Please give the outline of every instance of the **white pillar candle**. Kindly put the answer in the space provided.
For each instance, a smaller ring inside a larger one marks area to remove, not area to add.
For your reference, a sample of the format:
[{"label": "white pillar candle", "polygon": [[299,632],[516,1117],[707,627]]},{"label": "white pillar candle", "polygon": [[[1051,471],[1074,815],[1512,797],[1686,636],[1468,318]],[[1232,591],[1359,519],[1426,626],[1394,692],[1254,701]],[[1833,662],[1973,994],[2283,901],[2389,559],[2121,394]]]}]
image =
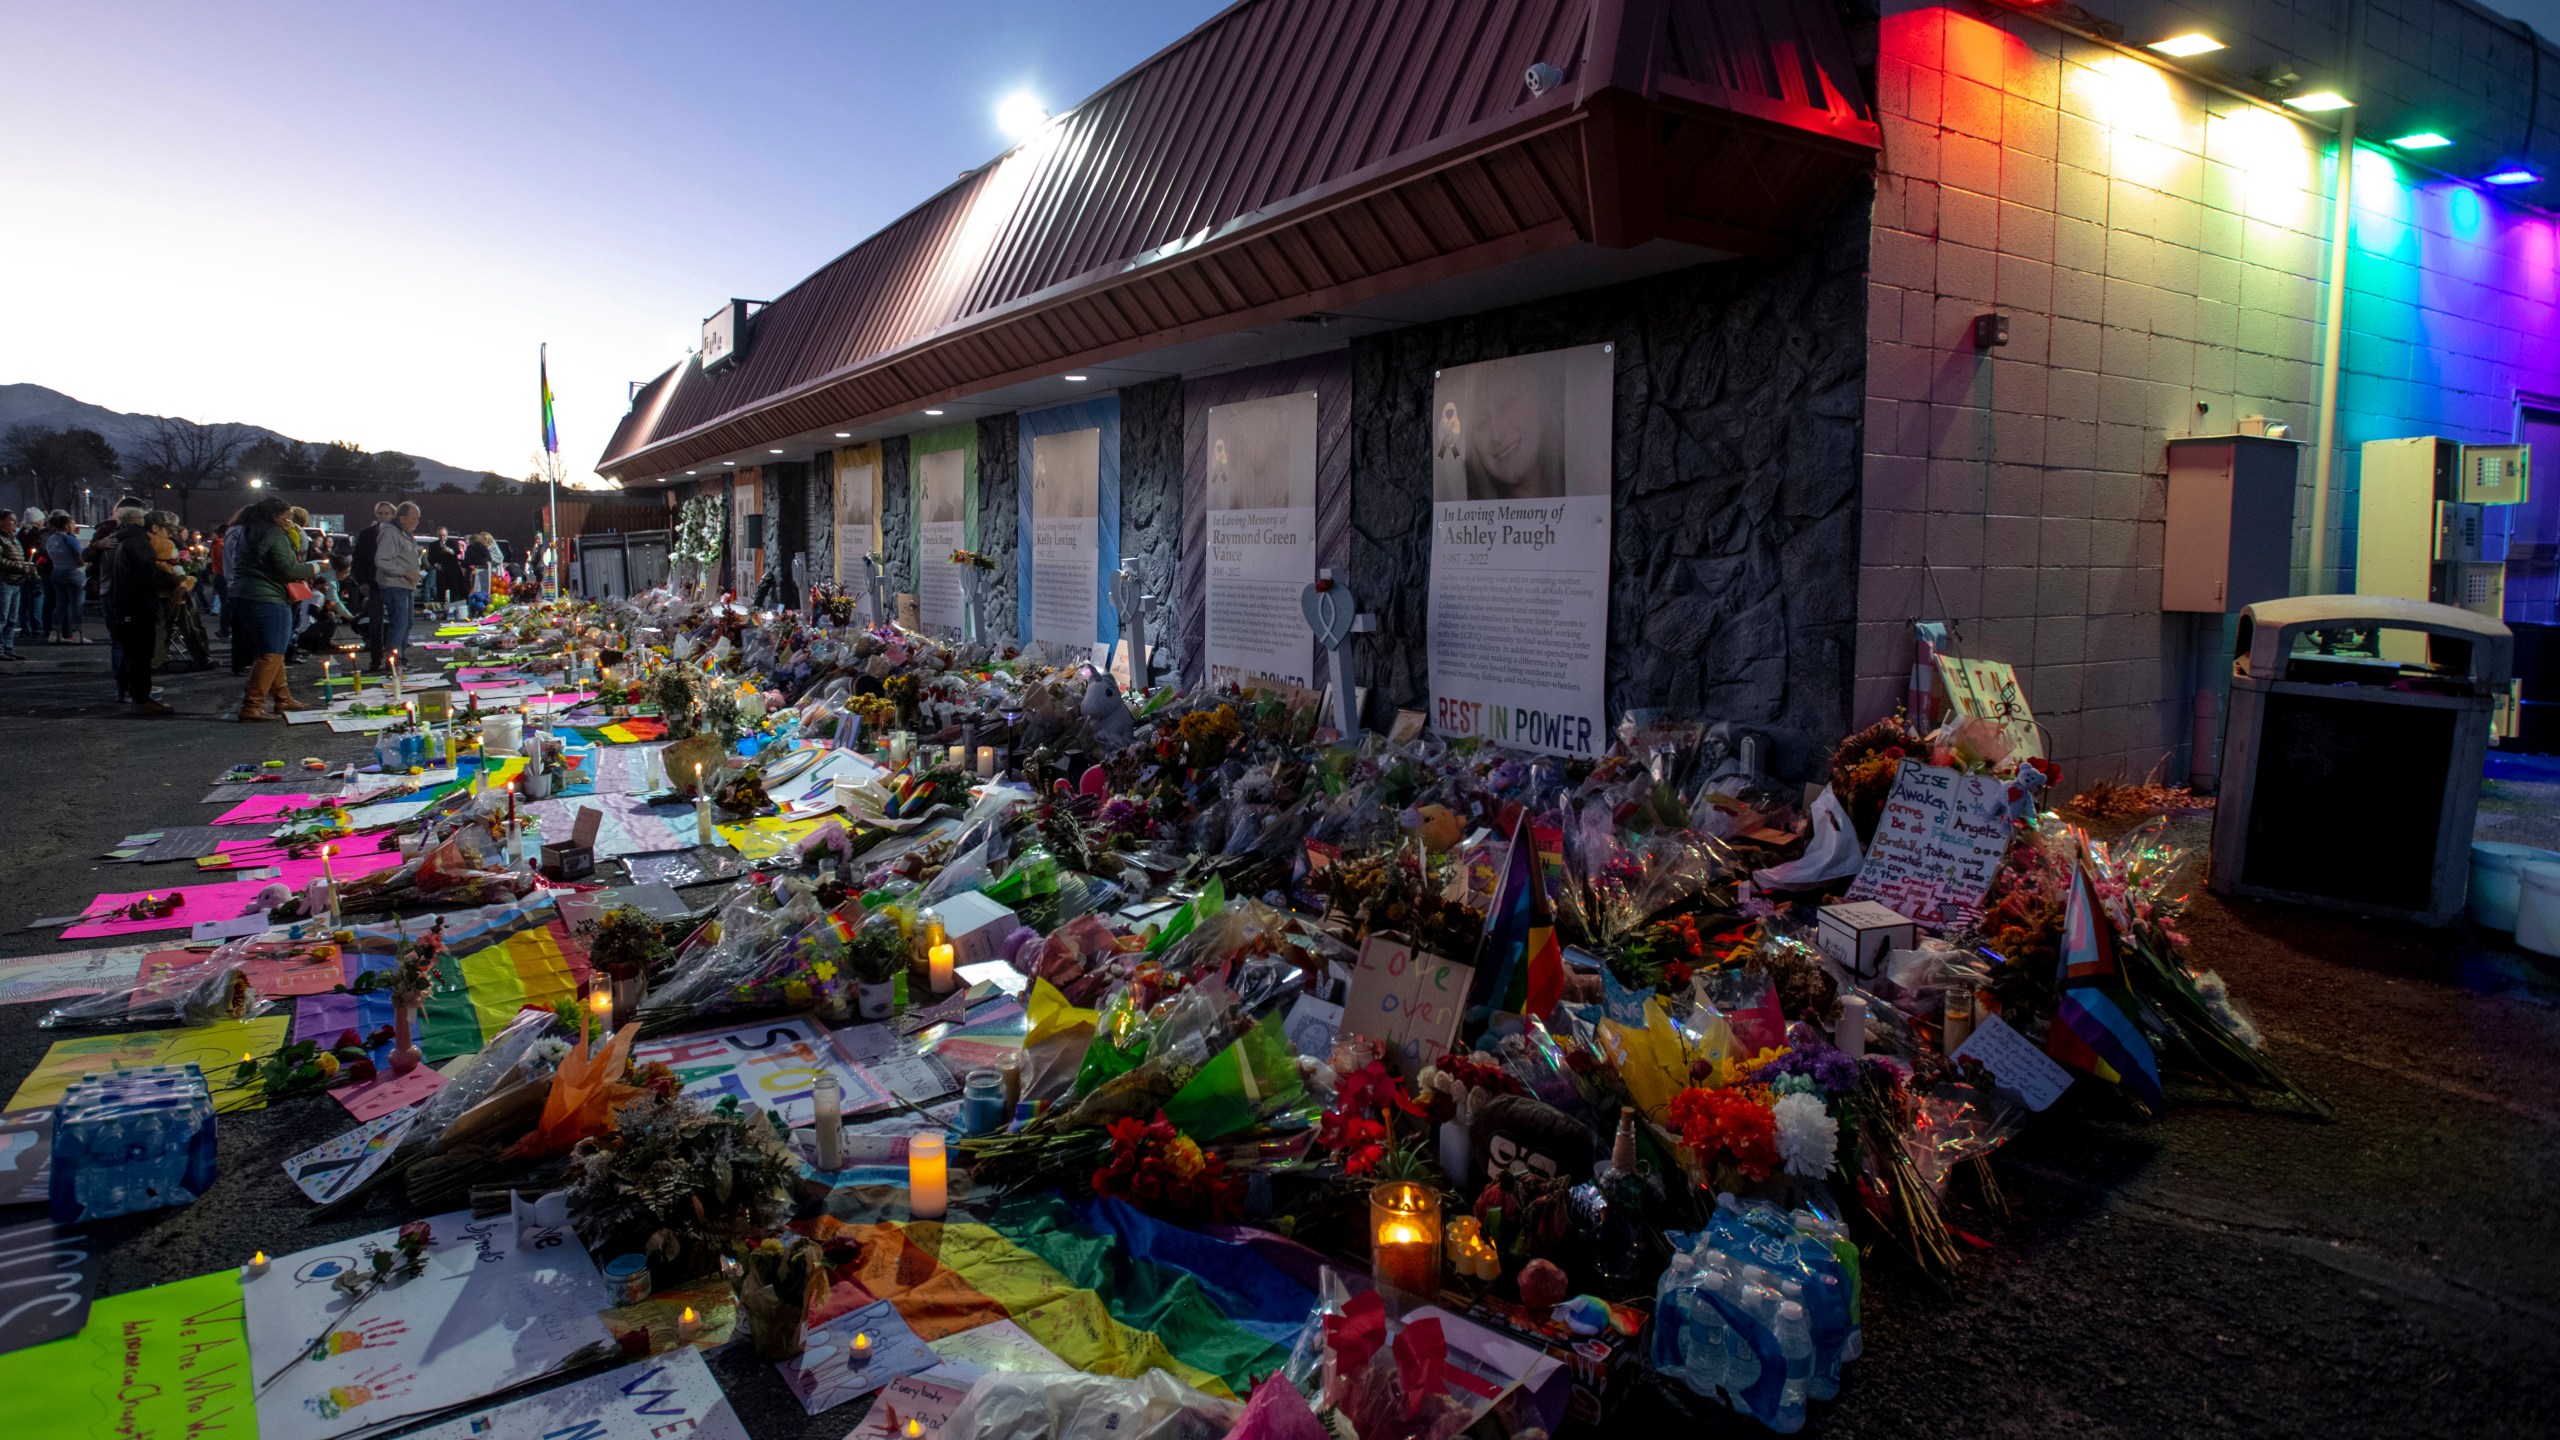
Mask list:
[{"label": "white pillar candle", "polygon": [[820,1076],[815,1088],[815,1133],[818,1163],[820,1170],[832,1173],[842,1168],[841,1143],[841,1082],[832,1075]]},{"label": "white pillar candle", "polygon": [[1863,1057],[1866,1037],[1867,1003],[1864,996],[1853,993],[1842,998],[1840,1013],[1835,1029],[1834,1047],[1854,1061]]},{"label": "white pillar candle", "polygon": [[980,779],[994,779],[997,772],[997,749],[991,745],[981,745],[977,752],[977,773]]}]

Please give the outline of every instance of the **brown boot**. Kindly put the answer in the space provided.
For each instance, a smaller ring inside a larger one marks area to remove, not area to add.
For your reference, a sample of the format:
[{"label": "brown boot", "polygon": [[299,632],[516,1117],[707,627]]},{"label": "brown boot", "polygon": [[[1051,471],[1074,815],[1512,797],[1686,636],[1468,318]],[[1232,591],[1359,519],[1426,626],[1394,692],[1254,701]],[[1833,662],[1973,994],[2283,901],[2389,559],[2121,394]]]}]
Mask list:
[{"label": "brown boot", "polygon": [[272,686],[269,692],[270,703],[278,712],[305,712],[315,708],[313,704],[292,696],[289,687],[289,675],[282,657],[276,657],[276,664]]},{"label": "brown boot", "polygon": [[238,717],[243,722],[274,721],[281,717],[268,705],[271,689],[280,683],[275,673],[281,669],[281,656],[268,655],[259,658],[252,666],[245,687],[243,704]]}]

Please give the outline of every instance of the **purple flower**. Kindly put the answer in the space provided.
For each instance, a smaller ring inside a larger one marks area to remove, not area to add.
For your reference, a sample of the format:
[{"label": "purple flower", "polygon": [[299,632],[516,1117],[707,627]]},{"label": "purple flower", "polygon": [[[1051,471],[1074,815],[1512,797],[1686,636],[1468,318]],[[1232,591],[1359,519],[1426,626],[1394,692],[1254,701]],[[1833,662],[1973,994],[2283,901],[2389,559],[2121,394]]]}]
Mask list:
[{"label": "purple flower", "polygon": [[1788,1051],[1755,1069],[1753,1078],[1764,1085],[1780,1076],[1791,1075],[1807,1078],[1828,1094],[1844,1094],[1856,1089],[1858,1080],[1855,1062],[1825,1041],[1811,1026],[1800,1023],[1790,1029]]}]

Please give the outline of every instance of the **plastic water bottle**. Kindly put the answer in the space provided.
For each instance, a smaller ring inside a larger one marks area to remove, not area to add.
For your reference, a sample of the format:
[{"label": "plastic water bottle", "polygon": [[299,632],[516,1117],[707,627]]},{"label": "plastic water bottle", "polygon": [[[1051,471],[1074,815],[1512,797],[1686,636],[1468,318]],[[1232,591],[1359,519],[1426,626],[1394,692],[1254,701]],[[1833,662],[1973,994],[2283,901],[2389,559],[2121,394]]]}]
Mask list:
[{"label": "plastic water bottle", "polygon": [[1793,1300],[1781,1302],[1775,1314],[1775,1334],[1785,1366],[1785,1378],[1775,1413],[1764,1418],[1771,1428],[1782,1433],[1793,1433],[1801,1429],[1805,1420],[1807,1391],[1813,1371],[1813,1345],[1803,1304]]},{"label": "plastic water bottle", "polygon": [[1720,1269],[1711,1269],[1700,1276],[1686,1320],[1686,1379],[1694,1392],[1716,1399],[1730,1369],[1730,1329],[1716,1301],[1731,1277]]}]

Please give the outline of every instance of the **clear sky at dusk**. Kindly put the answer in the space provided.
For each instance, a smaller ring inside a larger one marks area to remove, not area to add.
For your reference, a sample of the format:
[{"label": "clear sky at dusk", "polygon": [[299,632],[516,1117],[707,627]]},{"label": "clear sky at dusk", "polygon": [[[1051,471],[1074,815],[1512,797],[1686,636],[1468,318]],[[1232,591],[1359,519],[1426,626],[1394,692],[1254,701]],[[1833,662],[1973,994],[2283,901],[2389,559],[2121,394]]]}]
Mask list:
[{"label": "clear sky at dusk", "polygon": [[1005,146],[992,118],[1000,98],[1026,87],[1062,110],[1216,12],[1221,0],[1083,0],[1079,3],[426,3],[218,3],[0,4],[0,381],[34,382],[116,409],[261,423],[310,440],[343,439],[521,477],[537,449],[535,353],[548,340],[564,458],[583,475],[623,410],[627,382],[655,375],[697,339],[699,319],[732,295],[767,299]]}]

